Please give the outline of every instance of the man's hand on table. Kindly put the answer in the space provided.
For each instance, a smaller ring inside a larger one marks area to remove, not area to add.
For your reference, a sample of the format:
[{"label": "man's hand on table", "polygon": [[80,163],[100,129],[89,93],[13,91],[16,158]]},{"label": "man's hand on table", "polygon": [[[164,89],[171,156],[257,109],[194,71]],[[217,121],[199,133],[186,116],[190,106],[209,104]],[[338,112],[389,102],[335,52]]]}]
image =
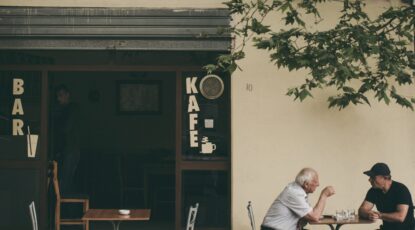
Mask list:
[{"label": "man's hand on table", "polygon": [[380,213],[376,211],[369,211],[368,214],[368,219],[373,221],[379,219],[380,219]]}]

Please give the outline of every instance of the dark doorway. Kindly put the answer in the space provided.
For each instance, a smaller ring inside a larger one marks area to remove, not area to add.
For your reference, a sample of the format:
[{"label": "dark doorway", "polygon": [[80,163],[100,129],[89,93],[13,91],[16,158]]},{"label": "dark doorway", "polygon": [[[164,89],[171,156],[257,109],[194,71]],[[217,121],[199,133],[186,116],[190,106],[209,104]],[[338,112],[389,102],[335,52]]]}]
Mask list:
[{"label": "dark doorway", "polygon": [[[71,188],[72,192],[88,194],[90,198],[90,208],[103,209],[139,209],[148,208],[152,210],[151,220],[147,223],[123,223],[123,229],[133,228],[148,229],[174,229],[175,217],[175,152],[176,72],[132,71],[110,71],[106,72],[84,71],[54,71],[49,73],[50,105],[50,158],[53,158],[57,148],[55,139],[54,131],[59,124],[54,120],[54,112],[58,106],[54,96],[56,88],[63,85],[69,90],[72,102],[77,104],[79,111],[79,117],[80,157],[75,177]],[[91,230],[111,228],[111,224],[91,222]]]}]

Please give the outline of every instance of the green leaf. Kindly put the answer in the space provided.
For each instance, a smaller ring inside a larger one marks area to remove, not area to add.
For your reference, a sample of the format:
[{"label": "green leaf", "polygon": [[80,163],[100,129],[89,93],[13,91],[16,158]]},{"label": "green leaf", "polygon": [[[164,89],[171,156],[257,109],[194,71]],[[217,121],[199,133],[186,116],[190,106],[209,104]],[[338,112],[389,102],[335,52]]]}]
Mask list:
[{"label": "green leaf", "polygon": [[202,68],[206,70],[208,74],[210,74],[214,72],[218,69],[218,66],[217,66],[213,64],[210,64],[206,65]]},{"label": "green leaf", "polygon": [[290,90],[289,88],[286,94],[286,95],[290,96],[294,95],[298,93],[298,89],[296,88],[290,88]]},{"label": "green leaf", "polygon": [[389,97],[386,95],[386,93],[383,94],[383,99],[386,104],[389,105],[390,101]]},{"label": "green leaf", "polygon": [[344,86],[343,88],[342,86],[343,91],[346,92],[350,93],[354,93],[355,91],[353,88]]},{"label": "green leaf", "polygon": [[269,32],[270,31],[269,27],[271,26],[265,26],[260,22],[256,19],[254,18],[252,19],[251,30],[257,34],[261,34]]},{"label": "green leaf", "polygon": [[401,105],[403,107],[409,108],[413,111],[414,109],[412,104],[411,101],[410,101],[404,97],[403,97],[400,95],[396,93],[396,90],[394,87],[392,88],[395,89],[395,90],[391,91],[391,92],[390,96],[395,99],[397,104]]},{"label": "green leaf", "polygon": [[367,97],[363,95],[360,95],[361,99],[363,99],[366,103],[367,104],[370,106],[371,105]]},{"label": "green leaf", "polygon": [[[207,71],[216,72],[220,70],[233,73],[239,67],[235,61],[245,58],[244,49],[250,44],[254,44],[255,48],[268,50],[269,54],[269,60],[279,68],[285,68],[291,71],[303,69],[309,73],[303,76],[303,83],[298,86],[288,90],[287,95],[303,101],[311,95],[311,90],[318,87],[324,90],[335,87],[339,95],[331,95],[328,100],[329,108],[335,107],[341,109],[353,104],[366,104],[370,106],[369,95],[386,104],[395,103],[411,109],[415,103],[415,97],[411,98],[400,95],[392,85],[414,85],[415,79],[411,73],[415,68],[415,51],[406,44],[412,44],[414,39],[415,8],[410,6],[404,7],[391,7],[387,9],[376,18],[369,18],[367,13],[371,9],[365,8],[363,0],[344,0],[338,21],[331,27],[314,27],[317,20],[331,20],[335,18],[318,18],[317,3],[327,2],[323,0],[256,0],[252,1],[240,0],[229,0],[225,3],[235,20],[230,28],[219,29],[218,33],[225,36],[229,33],[242,41],[242,45],[233,50],[229,54],[221,55],[216,59],[216,63],[204,67]],[[281,25],[270,15],[283,15],[283,20],[287,26]],[[303,21],[300,13],[314,14],[315,18]],[[307,31],[309,25],[313,26],[313,30]],[[266,25],[262,22],[275,23]],[[356,86],[358,82],[362,83]]]},{"label": "green leaf", "polygon": [[399,84],[400,85],[408,84],[408,85],[412,84],[412,79],[411,75],[402,71],[400,71],[397,76],[396,79],[396,80]]},{"label": "green leaf", "polygon": [[299,92],[299,97],[300,101],[302,101],[307,97],[309,96],[312,97],[311,93],[306,89],[303,89],[303,90]]},{"label": "green leaf", "polygon": [[231,74],[236,70],[238,66],[237,67],[236,63],[232,63],[227,67],[226,71],[227,71]]}]

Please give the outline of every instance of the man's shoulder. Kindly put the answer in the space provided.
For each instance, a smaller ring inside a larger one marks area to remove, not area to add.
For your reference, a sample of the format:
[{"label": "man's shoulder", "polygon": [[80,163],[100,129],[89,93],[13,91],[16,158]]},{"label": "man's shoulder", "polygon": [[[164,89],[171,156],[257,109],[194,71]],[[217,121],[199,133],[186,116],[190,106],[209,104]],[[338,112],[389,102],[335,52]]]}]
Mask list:
[{"label": "man's shoulder", "polygon": [[296,182],[293,182],[289,183],[286,187],[286,189],[290,190],[297,191],[301,189],[302,189],[300,185],[299,186]]},{"label": "man's shoulder", "polygon": [[396,181],[392,181],[392,188],[393,186],[394,190],[407,191],[409,192],[409,190],[407,186],[402,183]]},{"label": "man's shoulder", "polygon": [[382,191],[379,189],[371,187],[368,191],[367,193],[369,197],[370,196],[378,195],[382,194]]},{"label": "man's shoulder", "polygon": [[288,184],[284,190],[283,193],[285,196],[306,196],[306,194],[304,190],[303,190],[301,186],[300,186],[294,182],[289,184]]}]

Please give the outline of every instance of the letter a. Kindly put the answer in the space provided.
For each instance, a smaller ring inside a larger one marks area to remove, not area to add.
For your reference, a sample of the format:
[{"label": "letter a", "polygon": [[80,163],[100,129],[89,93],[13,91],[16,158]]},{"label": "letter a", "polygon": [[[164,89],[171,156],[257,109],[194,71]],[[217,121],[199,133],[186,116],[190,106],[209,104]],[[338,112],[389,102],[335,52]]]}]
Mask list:
[{"label": "letter a", "polygon": [[21,115],[25,115],[24,114],[22,103],[20,98],[16,98],[14,102],[13,108],[12,111],[12,115],[17,115],[17,114]]},{"label": "letter a", "polygon": [[198,105],[198,103],[196,99],[195,95],[190,95],[189,98],[188,111],[189,113],[193,111],[197,111],[196,112],[200,111],[200,109]]}]

